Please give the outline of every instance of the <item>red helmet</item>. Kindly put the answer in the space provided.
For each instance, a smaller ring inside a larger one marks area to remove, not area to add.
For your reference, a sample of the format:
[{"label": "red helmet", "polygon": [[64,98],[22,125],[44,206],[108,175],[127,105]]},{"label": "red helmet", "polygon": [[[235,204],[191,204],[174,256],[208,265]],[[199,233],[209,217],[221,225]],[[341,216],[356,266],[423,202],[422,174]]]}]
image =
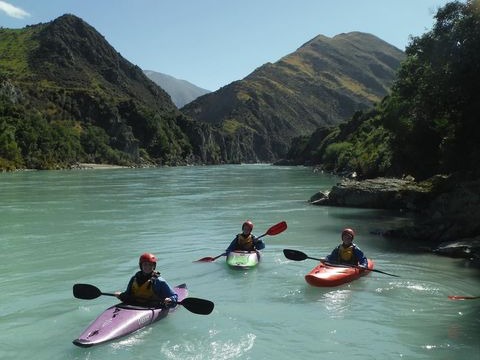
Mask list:
[{"label": "red helmet", "polygon": [[242,231],[244,227],[247,227],[250,233],[253,229],[253,223],[249,220],[245,221],[242,225]]},{"label": "red helmet", "polygon": [[144,261],[145,262],[153,263],[156,267],[157,258],[156,256],[150,253],[144,253],[140,256],[139,261],[139,265],[141,269],[141,265]]},{"label": "red helmet", "polygon": [[351,235],[352,239],[355,237],[355,232],[350,228],[345,228],[342,232],[342,237],[344,234],[348,234]]}]

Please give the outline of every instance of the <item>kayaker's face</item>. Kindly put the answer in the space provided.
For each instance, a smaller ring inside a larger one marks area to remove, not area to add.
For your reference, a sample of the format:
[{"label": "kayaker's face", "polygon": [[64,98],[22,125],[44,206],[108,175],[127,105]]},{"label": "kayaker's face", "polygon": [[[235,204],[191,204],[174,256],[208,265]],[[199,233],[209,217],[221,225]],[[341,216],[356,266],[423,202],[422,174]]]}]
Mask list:
[{"label": "kayaker's face", "polygon": [[149,274],[149,273],[153,272],[154,268],[155,268],[155,264],[150,262],[142,262],[141,265],[142,270],[145,274]]},{"label": "kayaker's face", "polygon": [[250,233],[251,232],[249,227],[247,226],[243,226],[242,229],[243,234],[245,235],[249,235]]},{"label": "kayaker's face", "polygon": [[344,246],[349,246],[351,245],[353,241],[353,236],[352,238],[351,234],[345,233],[346,234],[342,234],[342,241]]}]

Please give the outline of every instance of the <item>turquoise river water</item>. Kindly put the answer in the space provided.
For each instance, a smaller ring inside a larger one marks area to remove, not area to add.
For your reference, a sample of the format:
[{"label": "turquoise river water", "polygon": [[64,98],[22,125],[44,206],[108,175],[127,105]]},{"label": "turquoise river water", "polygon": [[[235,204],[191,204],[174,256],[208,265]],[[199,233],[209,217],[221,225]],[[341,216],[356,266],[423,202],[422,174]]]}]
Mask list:
[{"label": "turquoise river water", "polygon": [[[447,295],[480,296],[480,270],[469,268],[463,260],[410,251],[400,239],[392,241],[373,234],[409,221],[403,214],[374,210],[311,206],[307,201],[316,191],[329,189],[339,179],[299,167],[276,167],[267,164],[200,167],[25,172],[0,174],[0,325],[0,359],[64,360],[69,359],[280,359],[480,359],[480,300],[452,301]],[[124,289],[130,276],[136,272],[138,256],[147,250],[159,256],[158,269],[171,285],[186,282],[191,296],[212,300],[216,307],[209,316],[196,315],[183,308],[157,323],[125,338],[91,348],[77,348],[72,342],[103,310],[115,303],[115,298],[104,296],[90,301],[73,298],[72,284],[89,282],[107,293]],[[375,272],[349,284],[333,288],[314,288],[305,282],[304,275],[317,264],[314,260],[295,262],[284,258],[282,248],[298,249],[313,257],[325,257],[338,242],[341,229],[347,225],[358,232],[356,242],[380,270],[399,275],[399,279]],[[199,258],[221,254],[247,218],[252,219],[257,237],[272,225],[284,220],[289,228],[279,235],[263,237],[266,243],[261,264],[251,271],[228,270],[223,257],[212,263],[193,262]]]}]

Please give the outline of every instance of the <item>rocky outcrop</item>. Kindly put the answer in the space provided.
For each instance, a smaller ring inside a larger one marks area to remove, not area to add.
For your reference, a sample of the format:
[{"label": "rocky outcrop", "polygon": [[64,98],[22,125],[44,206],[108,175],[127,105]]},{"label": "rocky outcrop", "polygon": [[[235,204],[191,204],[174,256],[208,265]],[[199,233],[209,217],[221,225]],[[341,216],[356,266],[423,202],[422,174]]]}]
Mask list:
[{"label": "rocky outcrop", "polygon": [[476,264],[480,266],[480,236],[476,236],[476,237],[469,239],[457,241],[452,241],[444,242],[434,249],[434,253],[441,255],[457,258],[468,258],[475,262]]},{"label": "rocky outcrop", "polygon": [[4,77],[5,76],[0,75],[0,100],[4,99],[9,102],[13,104],[17,103],[23,99],[23,96],[22,91],[9,81],[8,78]]},{"label": "rocky outcrop", "polygon": [[413,225],[395,229],[389,229],[383,232],[383,236],[411,239],[418,246],[420,244],[436,254],[470,259],[480,263],[480,201],[480,180],[464,180],[459,176],[438,176],[427,181],[421,182],[405,179],[398,179],[380,178],[361,181],[345,180],[335,186],[328,192],[320,192],[311,197],[310,202],[315,205],[320,205],[388,209],[400,209],[412,211]]},{"label": "rocky outcrop", "polygon": [[445,192],[440,193],[423,209],[415,216],[415,222],[413,226],[397,230],[392,234],[417,240],[429,241],[436,254],[467,258],[478,261],[480,260],[480,191],[480,180],[459,182],[450,183]]},{"label": "rocky outcrop", "polygon": [[430,188],[424,184],[419,184],[412,180],[405,179],[383,178],[375,178],[362,181],[350,180],[345,180],[335,186],[328,192],[321,192],[314,195],[310,200],[311,204],[318,205],[340,206],[364,208],[393,209],[404,209],[414,211],[427,202],[431,197]]}]

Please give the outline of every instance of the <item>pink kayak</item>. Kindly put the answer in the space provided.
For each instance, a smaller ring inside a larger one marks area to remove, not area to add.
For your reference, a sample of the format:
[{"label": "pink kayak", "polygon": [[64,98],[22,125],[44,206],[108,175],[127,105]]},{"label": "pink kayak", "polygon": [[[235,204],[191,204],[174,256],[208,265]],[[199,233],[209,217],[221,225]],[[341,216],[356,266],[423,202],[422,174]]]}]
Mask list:
[{"label": "pink kayak", "polygon": [[[170,312],[175,311],[178,306],[169,309],[165,308],[152,308],[129,305],[121,303],[107,309],[83,331],[81,335],[72,343],[81,347],[88,347],[99,344],[125,336],[134,332],[144,327],[160,320],[167,316]],[[174,290],[177,293],[179,302],[185,299],[188,295],[186,284],[182,284],[175,287]]]}]

